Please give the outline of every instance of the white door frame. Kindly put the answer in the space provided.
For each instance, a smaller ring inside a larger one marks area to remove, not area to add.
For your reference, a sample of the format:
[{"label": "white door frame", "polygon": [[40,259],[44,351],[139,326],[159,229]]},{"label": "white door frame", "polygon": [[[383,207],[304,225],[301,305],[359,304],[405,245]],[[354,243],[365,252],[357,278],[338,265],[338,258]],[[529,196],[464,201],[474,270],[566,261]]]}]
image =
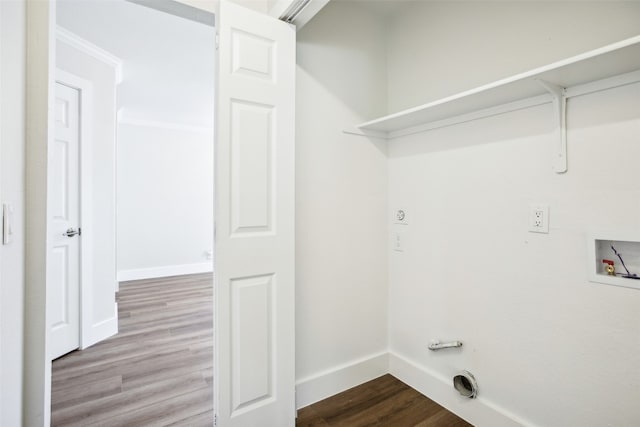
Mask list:
[{"label": "white door frame", "polygon": [[79,176],[80,180],[79,199],[80,222],[79,226],[82,231],[80,242],[79,276],[80,280],[80,317],[79,322],[80,326],[79,337],[80,349],[86,348],[95,341],[91,335],[93,314],[93,299],[91,282],[93,261],[92,242],[92,224],[91,220],[92,200],[91,190],[92,186],[90,168],[92,157],[92,126],[93,84],[89,81],[57,68],[55,74],[55,81],[68,87],[78,90],[79,94],[80,122],[79,149],[80,153],[79,164]]},{"label": "white door frame", "polygon": [[51,387],[51,362],[49,358],[47,300],[47,254],[48,182],[48,143],[54,136],[55,68],[55,27],[56,1],[26,1],[27,42],[26,115],[27,120],[26,133],[26,215],[25,252],[26,263],[24,347],[23,404],[23,426],[38,427],[50,425]]},{"label": "white door frame", "polygon": [[[4,377],[2,370],[3,365],[2,360],[2,356],[3,352],[2,343],[3,340],[0,334],[0,378]],[[2,285],[2,250],[0,250],[0,294],[4,293]],[[0,84],[2,81],[2,48],[0,42]],[[3,146],[1,132],[0,135],[0,167],[2,164],[2,152],[1,147]],[[2,193],[2,181],[0,178],[0,207],[2,207],[3,200]],[[2,109],[0,104],[0,126],[4,126]],[[3,418],[2,413],[2,409],[3,405],[0,403],[0,420],[4,419]],[[2,8],[0,4],[0,23],[2,23]],[[0,394],[2,391],[3,387],[0,386]],[[2,309],[2,305],[0,302],[0,309]],[[4,215],[2,213],[0,216]],[[0,176],[1,179],[1,173]]]}]

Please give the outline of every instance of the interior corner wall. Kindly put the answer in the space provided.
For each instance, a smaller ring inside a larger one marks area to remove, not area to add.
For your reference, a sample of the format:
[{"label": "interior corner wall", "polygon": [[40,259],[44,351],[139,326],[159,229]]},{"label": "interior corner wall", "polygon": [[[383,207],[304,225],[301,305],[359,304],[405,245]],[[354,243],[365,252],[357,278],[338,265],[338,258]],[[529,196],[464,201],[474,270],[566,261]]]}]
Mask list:
[{"label": "interior corner wall", "polygon": [[0,245],[0,425],[9,427],[22,426],[23,364],[24,303],[25,281],[25,227],[24,223],[25,211],[25,82],[26,22],[24,1],[0,2],[0,157],[0,201],[13,204],[13,242],[7,245]]},{"label": "interior corner wall", "polygon": [[212,251],[213,221],[213,130],[192,129],[176,126],[170,128],[150,122],[119,123],[118,130],[118,276],[120,281],[194,273],[211,272],[213,265],[208,252]]},{"label": "interior corner wall", "polygon": [[480,1],[428,2],[405,2],[389,22],[388,56],[388,112],[393,113],[467,90],[612,43],[638,35],[640,31],[640,3],[632,1],[592,1],[586,2],[564,1]]},{"label": "interior corner wall", "polygon": [[383,22],[376,16],[362,11],[355,4],[347,2],[331,2],[308,24],[298,32],[296,88],[296,353],[297,405],[301,407],[382,374],[386,372],[387,326],[387,279],[386,238],[387,165],[385,144],[363,137],[344,134],[343,130],[353,128],[353,124],[384,112],[386,76]]},{"label": "interior corner wall", "polygon": [[[410,221],[404,232],[404,252],[389,251],[390,372],[476,425],[590,426],[638,424],[640,413],[636,400],[640,374],[637,368],[640,351],[640,291],[592,283],[587,278],[587,234],[596,230],[637,231],[640,227],[640,167],[640,83],[569,99],[568,106],[568,173],[555,175],[551,166],[555,135],[550,104],[391,140],[389,144],[389,208],[403,207]],[[561,2],[535,3],[421,3],[413,3],[392,21],[389,42],[389,106],[407,107],[479,84],[638,34],[640,4]],[[451,386],[452,376],[464,368],[475,375],[480,389],[477,400],[461,398]],[[528,233],[529,204],[546,202],[550,207],[550,233]],[[462,349],[431,353],[426,347],[431,339],[462,340]]]},{"label": "interior corner wall", "polygon": [[116,73],[114,68],[65,43],[58,41],[56,45],[56,66],[62,70],[93,83],[92,136],[92,162],[91,166],[92,200],[92,229],[84,232],[91,232],[93,245],[91,249],[93,262],[92,288],[93,304],[93,323],[96,327],[117,321],[117,314],[115,310],[116,271],[115,182],[115,128]]}]

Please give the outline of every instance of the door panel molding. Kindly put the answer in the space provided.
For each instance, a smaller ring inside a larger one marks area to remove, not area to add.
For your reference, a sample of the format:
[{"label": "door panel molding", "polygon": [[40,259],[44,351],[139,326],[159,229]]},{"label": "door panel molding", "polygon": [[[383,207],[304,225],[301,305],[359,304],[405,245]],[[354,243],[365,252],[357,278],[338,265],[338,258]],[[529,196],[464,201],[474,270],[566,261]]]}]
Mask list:
[{"label": "door panel molding", "polygon": [[275,397],[274,380],[274,369],[275,351],[274,321],[273,317],[277,311],[275,296],[275,273],[266,275],[231,279],[231,331],[232,341],[231,346],[232,359],[238,363],[232,365],[231,379],[232,401],[232,417],[265,404],[271,403]]},{"label": "door panel molding", "polygon": [[55,87],[55,136],[49,146],[48,166],[49,174],[49,204],[47,228],[49,236],[47,251],[48,261],[47,279],[49,294],[47,299],[50,348],[49,358],[55,359],[80,347],[80,293],[81,247],[80,236],[66,234],[67,230],[80,228],[80,154],[82,119],[81,113],[82,91],[57,81]]},{"label": "door panel molding", "polygon": [[231,229],[233,237],[242,237],[242,235],[271,234],[275,233],[274,224],[275,215],[274,190],[274,124],[276,120],[276,106],[237,100],[231,100],[230,114],[231,128]]},{"label": "door panel molding", "polygon": [[[92,126],[93,86],[92,82],[60,69],[56,69],[55,78],[56,82],[77,90],[80,94],[80,115],[81,119],[80,132],[80,218],[79,225],[82,230],[80,257],[80,348],[84,349],[94,344],[109,335],[104,335],[104,325],[94,324],[92,280],[93,274],[93,243],[92,234],[93,226],[91,218],[92,204],[92,180],[91,167],[93,154],[92,149]],[[117,318],[114,331],[112,326],[107,329],[113,335],[117,330]]]},{"label": "door panel molding", "polygon": [[214,381],[215,410],[219,426],[224,427],[260,425],[291,426],[295,425],[295,330],[294,194],[295,40],[295,28],[281,21],[223,0],[216,16],[219,35],[216,124],[216,227],[214,281],[216,355]]}]

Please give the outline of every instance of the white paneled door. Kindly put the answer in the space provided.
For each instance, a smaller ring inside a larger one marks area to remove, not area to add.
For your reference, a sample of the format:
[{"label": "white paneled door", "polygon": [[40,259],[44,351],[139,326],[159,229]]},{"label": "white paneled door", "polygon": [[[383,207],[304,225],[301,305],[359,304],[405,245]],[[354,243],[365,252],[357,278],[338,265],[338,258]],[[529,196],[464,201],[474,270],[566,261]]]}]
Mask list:
[{"label": "white paneled door", "polygon": [[216,414],[219,426],[291,426],[295,425],[294,248],[294,128],[295,76],[295,29],[290,25],[223,0],[217,15],[219,38],[218,67],[216,169],[216,233],[215,270],[216,294]]},{"label": "white paneled door", "polygon": [[50,146],[49,161],[50,178],[49,242],[49,269],[47,275],[49,295],[48,316],[50,327],[50,358],[54,359],[79,347],[80,341],[80,216],[79,196],[80,188],[80,91],[60,83],[55,84],[55,138]]}]

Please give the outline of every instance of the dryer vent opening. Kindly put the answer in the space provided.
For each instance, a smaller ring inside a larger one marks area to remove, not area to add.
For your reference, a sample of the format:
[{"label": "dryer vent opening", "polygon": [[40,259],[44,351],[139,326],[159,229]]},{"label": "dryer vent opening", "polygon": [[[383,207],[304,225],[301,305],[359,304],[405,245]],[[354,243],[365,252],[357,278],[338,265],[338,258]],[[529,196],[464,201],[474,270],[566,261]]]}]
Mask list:
[{"label": "dryer vent opening", "polygon": [[455,389],[463,396],[469,398],[475,398],[477,395],[477,383],[474,376],[470,372],[466,371],[462,371],[453,378],[453,384]]}]

